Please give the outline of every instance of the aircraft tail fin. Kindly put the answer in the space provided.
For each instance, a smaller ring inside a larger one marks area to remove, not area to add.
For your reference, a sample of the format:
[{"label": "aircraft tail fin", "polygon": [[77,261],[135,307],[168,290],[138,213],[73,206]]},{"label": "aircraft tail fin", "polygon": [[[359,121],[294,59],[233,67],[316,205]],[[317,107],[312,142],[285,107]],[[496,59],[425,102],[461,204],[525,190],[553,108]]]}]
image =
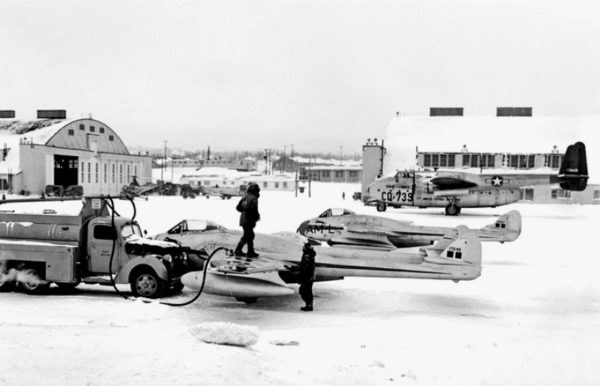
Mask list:
[{"label": "aircraft tail fin", "polygon": [[508,242],[516,240],[520,235],[522,228],[522,222],[520,213],[515,210],[506,213],[498,217],[498,219],[492,224],[490,224],[482,228],[478,231],[478,235],[481,241],[489,241]]},{"label": "aircraft tail fin", "polygon": [[568,146],[562,161],[558,176],[558,181],[561,188],[565,190],[580,191],[585,190],[589,176],[588,173],[586,153],[585,145],[581,142],[576,143]]},{"label": "aircraft tail fin", "polygon": [[437,242],[434,246],[428,249],[428,253],[430,256],[433,251],[437,258],[455,262],[465,262],[477,266],[481,266],[481,243],[478,236],[475,234],[470,232],[462,234],[455,238],[448,237],[444,237]]}]

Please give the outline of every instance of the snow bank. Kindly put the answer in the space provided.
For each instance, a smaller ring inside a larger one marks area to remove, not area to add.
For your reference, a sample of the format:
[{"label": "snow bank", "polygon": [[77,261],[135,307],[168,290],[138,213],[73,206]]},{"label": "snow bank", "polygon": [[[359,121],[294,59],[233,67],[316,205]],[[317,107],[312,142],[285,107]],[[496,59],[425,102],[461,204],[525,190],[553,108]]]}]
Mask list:
[{"label": "snow bank", "polygon": [[195,337],[204,342],[210,343],[246,347],[253,345],[259,340],[260,336],[259,329],[255,326],[250,326],[224,322],[204,322],[192,328],[192,333]]}]

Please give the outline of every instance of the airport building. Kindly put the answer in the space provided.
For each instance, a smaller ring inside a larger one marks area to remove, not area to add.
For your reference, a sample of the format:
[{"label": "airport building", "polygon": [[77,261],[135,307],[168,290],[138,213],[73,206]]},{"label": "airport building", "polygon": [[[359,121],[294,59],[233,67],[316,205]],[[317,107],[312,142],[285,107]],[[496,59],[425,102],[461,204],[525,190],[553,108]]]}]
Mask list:
[{"label": "airport building", "polygon": [[314,166],[301,171],[302,175],[310,177],[312,181],[346,183],[359,183],[361,180],[362,166],[355,166],[351,165],[349,166]]},{"label": "airport building", "polygon": [[0,110],[0,145],[2,149],[2,156],[0,160],[0,189],[7,193],[41,195],[47,185],[58,185],[65,188],[76,185],[81,186],[85,195],[105,194],[119,194],[123,186],[132,183],[134,176],[140,184],[151,181],[152,157],[131,154],[116,132],[103,122],[92,118],[66,119],[66,110],[38,110],[36,120],[17,120],[13,110]]},{"label": "airport building", "polygon": [[540,185],[521,188],[522,201],[541,203],[563,203],[600,204],[600,185],[593,184],[599,180],[595,172],[600,172],[600,157],[589,148],[595,144],[594,133],[599,122],[597,118],[534,117],[532,107],[497,107],[495,116],[465,116],[463,107],[431,107],[428,116],[407,116],[397,113],[391,120],[386,129],[384,140],[368,140],[363,147],[363,195],[368,184],[379,176],[391,174],[398,170],[458,170],[476,173],[492,169],[523,172],[558,173],[566,146],[580,141],[588,145],[588,168],[590,177],[587,190],[580,192],[563,191],[558,185]]}]

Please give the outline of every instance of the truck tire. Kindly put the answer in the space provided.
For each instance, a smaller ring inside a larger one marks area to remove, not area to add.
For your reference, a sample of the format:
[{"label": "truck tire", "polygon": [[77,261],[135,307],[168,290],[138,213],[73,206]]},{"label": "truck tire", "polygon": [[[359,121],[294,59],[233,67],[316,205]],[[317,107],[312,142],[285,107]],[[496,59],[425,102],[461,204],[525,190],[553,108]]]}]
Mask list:
[{"label": "truck tire", "polygon": [[21,273],[26,276],[26,280],[20,281],[19,283],[26,293],[33,294],[39,294],[43,292],[48,289],[49,285],[50,284],[42,280],[37,270],[33,268],[28,268]]},{"label": "truck tire", "polygon": [[155,271],[151,268],[147,267],[140,267],[133,272],[130,276],[130,284],[133,295],[137,297],[158,298],[163,295],[164,288],[164,284],[163,280],[159,278]]},{"label": "truck tire", "polygon": [[2,266],[0,266],[0,292],[9,292],[13,290],[14,288],[14,281],[10,280],[11,281],[6,280],[8,279],[8,271],[6,267]]},{"label": "truck tire", "polygon": [[385,202],[378,202],[376,206],[376,210],[379,212],[385,212],[387,208],[387,206]]}]

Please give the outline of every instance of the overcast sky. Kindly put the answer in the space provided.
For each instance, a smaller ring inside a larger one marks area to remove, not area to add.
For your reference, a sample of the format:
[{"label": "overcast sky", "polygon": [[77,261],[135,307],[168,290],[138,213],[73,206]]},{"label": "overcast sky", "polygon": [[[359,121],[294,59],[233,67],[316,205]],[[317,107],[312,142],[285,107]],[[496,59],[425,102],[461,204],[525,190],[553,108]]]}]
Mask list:
[{"label": "overcast sky", "polygon": [[0,2],[0,109],[15,109],[19,118],[34,118],[36,109],[65,108],[72,119],[89,114],[114,128],[128,145],[160,147],[166,139],[170,145],[194,150],[210,145],[214,150],[280,148],[292,143],[298,151],[322,151],[358,153],[367,137],[381,137],[390,118],[398,111],[408,115],[426,115],[430,106],[463,106],[467,115],[495,115],[495,106],[533,106],[534,115],[585,115],[600,114],[600,14],[594,2],[459,1],[329,2]]}]

